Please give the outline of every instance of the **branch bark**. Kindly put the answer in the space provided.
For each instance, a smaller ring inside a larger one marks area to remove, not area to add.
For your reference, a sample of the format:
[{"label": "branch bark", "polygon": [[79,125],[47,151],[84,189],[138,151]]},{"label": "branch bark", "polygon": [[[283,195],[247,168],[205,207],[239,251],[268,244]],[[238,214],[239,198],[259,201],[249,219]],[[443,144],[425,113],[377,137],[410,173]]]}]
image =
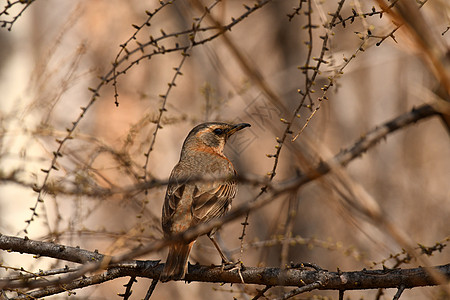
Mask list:
[{"label": "branch bark", "polygon": [[[284,269],[268,267],[243,267],[226,270],[219,266],[190,265],[185,281],[190,282],[194,281],[203,282],[255,284],[269,286],[290,286],[301,287],[310,286],[314,289],[327,290],[343,290],[393,288],[403,287],[408,288],[437,285],[427,268],[368,270],[364,269],[360,271],[344,272],[330,272],[326,270],[314,269],[307,267],[291,267]],[[61,284],[44,279],[10,280],[6,279],[0,280],[0,288],[5,289],[46,287],[29,293],[23,296],[42,297],[101,283],[122,277],[131,276],[158,279],[163,268],[159,261],[142,261],[136,260],[109,265],[104,273],[86,277],[79,278],[67,284]],[[42,242],[2,235],[0,239],[0,249],[17,252],[41,255],[58,259],[86,264],[91,260],[97,261],[103,259],[105,255],[83,249],[46,242]],[[450,264],[433,267],[434,271],[438,272],[450,280]]]},{"label": "branch bark", "polygon": [[31,240],[27,238],[21,238],[3,235],[0,232],[0,249],[22,253],[34,254],[40,256],[45,256],[63,260],[78,263],[83,263],[91,261],[99,261],[105,256],[99,253],[81,249],[78,247],[74,247],[57,244],[54,243]]}]

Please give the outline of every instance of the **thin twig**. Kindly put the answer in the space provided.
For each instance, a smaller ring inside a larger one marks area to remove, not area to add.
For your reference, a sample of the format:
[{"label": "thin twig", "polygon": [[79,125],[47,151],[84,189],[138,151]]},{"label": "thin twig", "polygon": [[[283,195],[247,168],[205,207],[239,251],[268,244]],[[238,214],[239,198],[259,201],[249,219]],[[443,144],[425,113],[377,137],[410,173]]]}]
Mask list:
[{"label": "thin twig", "polygon": [[18,19],[20,17],[21,17],[24,12],[35,0],[25,0],[27,1],[22,0],[18,0],[13,2],[7,1],[7,5],[4,7],[3,11],[0,12],[0,17],[5,15],[9,15],[8,9],[9,10],[10,9],[17,4],[25,4],[19,12],[13,17],[11,21],[4,20],[0,20],[0,27],[4,27],[9,26],[6,30],[11,31],[14,24]]},{"label": "thin twig", "polygon": [[320,282],[316,282],[309,284],[292,290],[286,293],[279,298],[276,299],[278,300],[285,300],[295,296],[301,293],[307,292],[318,288],[323,284]]},{"label": "thin twig", "polygon": [[137,34],[145,27],[150,26],[150,21],[154,15],[155,15],[168,5],[173,4],[176,0],[170,1],[160,1],[160,6],[156,8],[153,12],[146,11],[148,16],[146,20],[140,25],[132,25],[136,30],[130,37],[128,40],[120,45],[121,48],[117,54],[114,60],[113,65],[113,82],[115,103],[118,108],[119,105],[118,98],[117,79],[116,66],[117,68],[119,58],[123,52],[128,53],[127,46],[132,41],[136,41]]},{"label": "thin twig", "polygon": [[144,299],[145,300],[149,300],[155,289],[158,282],[158,279],[153,279],[151,284],[148,290]]},{"label": "thin twig", "polygon": [[130,278],[127,284],[124,285],[126,288],[125,292],[122,294],[117,295],[124,298],[124,300],[128,300],[130,297],[132,293],[132,290],[131,290],[133,283],[137,282],[136,277],[137,276],[130,276]]},{"label": "thin twig", "polygon": [[262,289],[260,290],[256,290],[258,291],[257,295],[254,295],[256,296],[252,298],[252,300],[256,300],[265,295],[263,294],[268,291],[272,286],[266,286]]},{"label": "thin twig", "polygon": [[396,293],[393,298],[393,300],[398,300],[405,289],[406,288],[405,285],[400,285],[398,288],[397,292]]}]

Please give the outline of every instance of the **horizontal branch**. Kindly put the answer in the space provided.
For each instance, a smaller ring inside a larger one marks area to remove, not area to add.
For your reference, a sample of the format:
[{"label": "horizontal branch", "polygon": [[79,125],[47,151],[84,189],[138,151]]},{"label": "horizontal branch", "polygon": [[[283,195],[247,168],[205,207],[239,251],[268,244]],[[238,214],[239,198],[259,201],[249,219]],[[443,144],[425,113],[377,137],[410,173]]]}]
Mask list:
[{"label": "horizontal branch", "polygon": [[78,247],[74,247],[57,244],[54,243],[31,240],[27,238],[21,238],[10,236],[0,234],[0,249],[8,251],[23,253],[34,254],[38,256],[45,256],[77,263],[83,263],[93,261],[98,261],[102,259],[104,255],[94,252],[81,249]]},{"label": "horizontal branch", "polygon": [[[221,267],[201,266],[190,266],[185,281],[221,282],[222,283],[242,283],[275,286],[299,286],[308,285],[317,282],[321,283],[318,289],[327,290],[345,290],[362,289],[395,288],[403,284],[407,288],[422,286],[437,285],[425,268],[403,269],[367,270],[348,272],[330,272],[323,270],[312,270],[304,268],[292,268],[284,269],[267,267],[263,268],[243,267],[243,270],[222,271]],[[450,279],[450,264],[440,266],[433,268]],[[158,267],[156,271],[160,271]]]},{"label": "horizontal branch", "polygon": [[69,292],[73,290],[82,288],[87,287],[93,285],[99,284],[122,277],[127,276],[121,274],[120,270],[116,268],[107,271],[101,274],[97,274],[89,277],[85,277],[78,279],[74,280],[71,282],[63,285],[61,284],[50,286],[40,289],[12,298],[13,299],[36,299],[65,292]]},{"label": "horizontal branch", "polygon": [[[344,290],[390,288],[396,288],[400,286],[407,288],[436,285],[435,281],[427,268],[399,269],[367,270],[348,272],[330,272],[316,268],[312,269],[300,263],[299,267],[289,267],[285,269],[266,267],[247,267],[243,266],[229,270],[225,270],[220,266],[190,265],[184,281],[228,283],[240,283],[270,286],[302,286],[313,285],[316,289],[327,290]],[[105,273],[74,280],[67,284],[59,285],[32,292],[33,297],[40,297],[96,284],[122,277],[131,276],[158,279],[164,266],[157,261],[130,261],[109,265]],[[104,255],[79,248],[69,247],[48,242],[41,242],[2,235],[0,239],[0,249],[32,254],[39,252],[44,256],[76,262],[85,262],[102,259]],[[29,288],[41,287],[53,283],[40,278],[33,280],[1,280],[0,284],[3,289],[8,289],[24,287]],[[450,264],[434,267],[432,268],[450,280]]]},{"label": "horizontal branch", "polygon": [[[426,268],[400,269],[366,270],[347,272],[330,272],[323,270],[311,270],[305,267],[284,269],[267,267],[265,268],[243,267],[239,270],[235,268],[231,270],[225,270],[220,266],[190,265],[185,281],[190,282],[231,283],[240,283],[273,286],[313,287],[320,290],[356,290],[386,288],[397,288],[401,286],[405,288],[411,288],[423,286],[432,286],[436,284]],[[145,278],[158,279],[163,268],[163,264],[158,264],[159,261],[134,261],[120,264],[111,267],[104,273],[82,278],[61,286],[55,286],[31,292],[22,296],[42,297],[101,283],[122,277],[132,276]],[[434,267],[433,269],[450,279],[450,264]]]}]

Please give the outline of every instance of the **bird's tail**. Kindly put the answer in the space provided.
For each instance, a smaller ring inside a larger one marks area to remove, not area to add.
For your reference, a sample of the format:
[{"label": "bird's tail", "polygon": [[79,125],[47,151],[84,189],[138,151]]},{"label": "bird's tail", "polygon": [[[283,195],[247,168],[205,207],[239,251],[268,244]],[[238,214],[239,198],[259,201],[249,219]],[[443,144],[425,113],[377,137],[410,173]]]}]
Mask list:
[{"label": "bird's tail", "polygon": [[186,273],[187,269],[189,255],[194,242],[188,244],[178,243],[171,245],[169,249],[169,253],[163,270],[159,278],[161,282],[165,282],[171,280],[178,280],[183,279]]}]

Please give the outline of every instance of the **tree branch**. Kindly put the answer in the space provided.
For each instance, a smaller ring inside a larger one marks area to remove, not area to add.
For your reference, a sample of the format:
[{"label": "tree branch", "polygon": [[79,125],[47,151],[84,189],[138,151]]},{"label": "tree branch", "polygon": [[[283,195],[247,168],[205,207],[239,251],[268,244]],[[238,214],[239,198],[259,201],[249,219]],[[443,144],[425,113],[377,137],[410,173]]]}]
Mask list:
[{"label": "tree branch", "polygon": [[[222,266],[189,265],[188,273],[184,280],[188,282],[194,281],[203,282],[232,283],[240,283],[270,286],[295,286],[301,288],[293,292],[299,293],[309,290],[317,289],[324,290],[343,290],[393,288],[410,288],[422,286],[428,286],[437,284],[426,268],[400,269],[366,270],[347,272],[330,272],[320,269],[312,269],[308,267],[290,267],[286,269],[267,267],[244,267],[240,269],[224,270]],[[125,276],[131,276],[158,279],[163,268],[159,261],[141,261],[137,260],[110,265],[104,273],[78,279],[64,285],[40,279],[32,280],[1,280],[0,285],[5,289],[25,287],[30,288],[42,287],[48,285],[44,289],[33,291],[26,295],[20,296],[16,299],[29,296],[36,297],[42,297],[101,283]],[[41,255],[76,262],[86,262],[85,257],[95,260],[102,259],[104,255],[86,250],[47,242],[41,242],[2,235],[0,239],[0,248],[11,251],[35,254],[42,251]],[[450,264],[433,267],[433,270],[450,279]]]},{"label": "tree branch", "polygon": [[3,235],[0,232],[0,249],[23,253],[34,254],[40,256],[45,256],[77,263],[83,263],[91,261],[98,261],[102,259],[104,255],[94,252],[81,249],[78,247],[74,247],[57,244],[49,242],[44,242],[32,240],[26,238],[21,238]]}]

